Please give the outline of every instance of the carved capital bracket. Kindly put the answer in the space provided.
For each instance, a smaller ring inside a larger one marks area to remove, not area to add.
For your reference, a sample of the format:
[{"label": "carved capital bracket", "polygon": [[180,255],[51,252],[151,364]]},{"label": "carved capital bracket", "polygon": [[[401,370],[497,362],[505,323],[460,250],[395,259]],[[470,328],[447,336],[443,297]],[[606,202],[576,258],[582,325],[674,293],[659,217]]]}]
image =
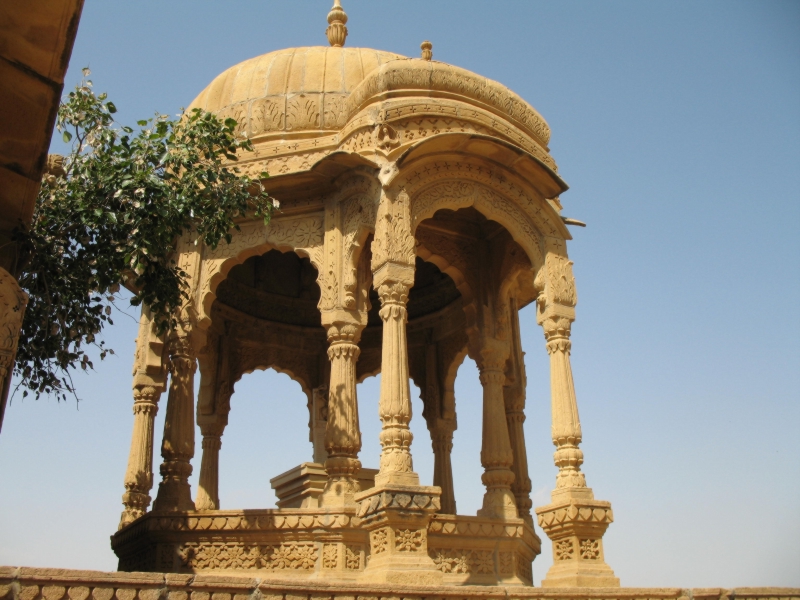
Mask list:
[{"label": "carved capital bracket", "polygon": [[[385,265],[393,265],[399,268],[405,266],[413,269],[415,262],[415,242],[412,232],[410,199],[405,190],[401,189],[395,193],[382,193],[376,219],[375,236],[372,245],[372,270],[375,275],[376,286],[380,284],[378,274]],[[411,285],[414,285],[412,276]]]}]

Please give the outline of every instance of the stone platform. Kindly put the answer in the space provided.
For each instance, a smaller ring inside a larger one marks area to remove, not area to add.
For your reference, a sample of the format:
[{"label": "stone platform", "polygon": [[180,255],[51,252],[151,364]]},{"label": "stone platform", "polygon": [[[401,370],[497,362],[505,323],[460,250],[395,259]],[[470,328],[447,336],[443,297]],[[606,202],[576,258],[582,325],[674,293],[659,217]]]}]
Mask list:
[{"label": "stone platform", "polygon": [[424,588],[399,585],[368,585],[340,583],[334,584],[322,581],[263,580],[251,577],[146,573],[127,573],[17,567],[0,567],[0,600],[339,600],[473,600],[770,600],[800,600],[800,589],[767,587],[726,589],[722,588],[549,588],[489,586],[440,586]]},{"label": "stone platform", "polygon": [[[343,582],[370,579],[374,575],[365,572],[372,554],[370,536],[385,535],[389,528],[392,535],[414,534],[415,547],[396,555],[402,559],[419,555],[444,585],[531,585],[531,563],[540,550],[540,541],[528,523],[521,519],[500,520],[473,516],[431,515],[420,531],[412,531],[405,525],[392,528],[380,523],[372,534],[365,525],[369,504],[368,500],[363,511],[340,509],[267,509],[168,513],[150,512],[112,536],[112,547],[120,559],[119,570],[126,571],[232,575],[258,577],[261,581],[286,579],[305,581],[322,580]],[[386,553],[375,547],[376,559],[384,560],[399,543],[396,539]]]}]

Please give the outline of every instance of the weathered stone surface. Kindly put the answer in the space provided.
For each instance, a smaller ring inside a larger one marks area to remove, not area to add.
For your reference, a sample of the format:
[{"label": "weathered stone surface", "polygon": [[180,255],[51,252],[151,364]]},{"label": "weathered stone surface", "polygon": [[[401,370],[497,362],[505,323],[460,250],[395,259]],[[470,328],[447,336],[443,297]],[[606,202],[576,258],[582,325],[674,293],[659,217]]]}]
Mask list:
[{"label": "weathered stone surface", "polygon": [[645,598],[656,600],[678,600],[682,598],[733,598],[749,600],[772,598],[779,600],[800,600],[800,589],[768,587],[750,588],[713,588],[691,589],[669,588],[547,588],[459,585],[455,586],[417,587],[393,583],[377,586],[368,584],[333,582],[322,580],[299,582],[293,578],[259,583],[255,579],[244,577],[221,577],[200,575],[192,577],[153,575],[139,579],[139,585],[131,589],[129,574],[48,569],[27,569],[24,579],[20,577],[20,569],[0,567],[0,592],[15,600],[19,600],[49,587],[62,587],[71,598],[72,589],[109,589],[111,595],[119,595],[120,590],[134,589],[139,597],[148,596],[151,591],[167,597],[189,597],[195,594],[210,594],[211,599],[222,600],[229,594],[237,594],[244,598],[257,591],[264,600],[321,600],[325,599],[346,600],[373,600],[394,598],[411,600],[438,599],[450,599],[491,600],[505,598],[517,600],[634,600]]}]

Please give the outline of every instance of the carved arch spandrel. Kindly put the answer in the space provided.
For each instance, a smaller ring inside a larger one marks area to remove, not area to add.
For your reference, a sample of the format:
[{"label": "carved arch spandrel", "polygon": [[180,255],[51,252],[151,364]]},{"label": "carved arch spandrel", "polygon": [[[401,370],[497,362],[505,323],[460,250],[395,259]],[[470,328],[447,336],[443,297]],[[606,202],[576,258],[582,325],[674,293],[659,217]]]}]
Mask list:
[{"label": "carved arch spandrel", "polygon": [[515,202],[496,191],[482,184],[470,181],[454,180],[444,180],[435,182],[421,189],[412,196],[411,215],[414,232],[422,221],[432,217],[439,210],[444,209],[457,210],[462,208],[473,207],[489,219],[495,221],[504,227],[525,251],[532,265],[537,267],[544,263],[542,234],[534,225],[530,218]]},{"label": "carved arch spandrel", "polygon": [[292,380],[298,383],[309,402],[314,388],[319,387],[319,359],[324,356],[324,351],[314,352],[311,348],[300,351],[292,350],[284,344],[272,343],[268,342],[264,343],[244,342],[238,340],[233,345],[230,355],[230,385],[234,389],[237,382],[241,380],[244,375],[255,371],[272,369],[280,373],[288,375]]},{"label": "carved arch spandrel", "polygon": [[415,235],[416,245],[416,254],[423,260],[432,263],[442,272],[448,275],[453,281],[456,287],[461,294],[465,306],[472,302],[474,281],[470,281],[470,261],[472,248],[458,243],[446,235],[432,232],[418,228]]},{"label": "carved arch spandrel", "polygon": [[253,256],[259,256],[273,249],[296,252],[300,256],[308,257],[319,273],[318,284],[323,288],[322,276],[324,223],[322,214],[313,214],[299,217],[273,219],[267,226],[261,221],[243,224],[240,231],[233,232],[231,244],[222,242],[214,249],[204,246],[201,264],[199,280],[195,291],[198,309],[198,324],[203,329],[207,329],[211,323],[211,308],[216,296],[217,286],[225,279],[232,268]]}]

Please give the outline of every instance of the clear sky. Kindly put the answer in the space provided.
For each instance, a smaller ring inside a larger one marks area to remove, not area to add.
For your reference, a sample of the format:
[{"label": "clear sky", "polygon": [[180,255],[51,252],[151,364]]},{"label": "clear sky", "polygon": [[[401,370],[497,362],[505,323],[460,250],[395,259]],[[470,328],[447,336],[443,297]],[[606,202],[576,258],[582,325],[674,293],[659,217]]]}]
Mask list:
[{"label": "clear sky", "polygon": [[[573,366],[584,436],[585,472],[597,498],[612,501],[616,519],[605,536],[607,561],[626,586],[800,586],[800,86],[800,2],[673,2],[393,1],[342,0],[350,18],[348,44],[418,56],[421,40],[432,40],[434,59],[464,67],[507,85],[540,110],[553,130],[551,149],[571,190],[561,196],[565,215],[588,222],[569,245],[579,292],[578,319],[573,327]],[[118,354],[77,380],[81,403],[13,399],[0,438],[0,564],[115,570],[116,562],[107,537],[117,529],[132,424],[130,378],[136,323],[122,314],[105,337]],[[327,44],[324,32],[330,0],[123,1],[87,0],[66,80],[68,89],[80,80],[80,67],[91,66],[96,90],[109,92],[123,124],[185,106],[221,71],[247,58],[285,47]],[[247,375],[237,386],[220,460],[222,508],[273,507],[269,478],[311,457],[305,398],[296,383],[271,371]],[[550,438],[548,363],[541,333],[530,307],[521,313],[528,377],[527,443],[535,505],[547,504],[555,475]],[[458,426],[453,452],[458,513],[474,514],[480,504],[480,390],[475,365],[467,360],[457,379]],[[359,386],[364,466],[378,466],[377,378]],[[414,397],[414,462],[425,483],[432,480],[432,453],[418,398]],[[537,585],[553,561],[547,540],[533,570]],[[157,424],[157,444],[163,427],[165,395]]]}]

